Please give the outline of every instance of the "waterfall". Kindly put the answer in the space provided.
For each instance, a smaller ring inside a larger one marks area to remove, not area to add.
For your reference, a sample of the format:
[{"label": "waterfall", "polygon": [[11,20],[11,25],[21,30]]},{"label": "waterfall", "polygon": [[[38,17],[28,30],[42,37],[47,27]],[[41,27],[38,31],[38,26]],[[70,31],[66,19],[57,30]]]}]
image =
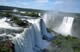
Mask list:
[{"label": "waterfall", "polygon": [[73,17],[64,17],[61,25],[60,26],[57,31],[61,33],[61,34],[70,35],[71,34],[71,30],[74,19]]},{"label": "waterfall", "polygon": [[[15,52],[39,52],[43,50],[44,49],[48,48],[48,47],[50,43],[50,41],[47,41],[51,38],[52,39],[53,38],[53,34],[48,32],[47,32],[45,24],[43,20],[42,19],[38,19],[34,20],[27,20],[33,24],[28,28],[26,28],[22,34],[15,34],[17,35],[14,39],[15,48]],[[45,40],[42,39],[42,38],[44,35],[48,38]]]},{"label": "waterfall", "polygon": [[[45,18],[43,18],[46,23],[47,27],[50,28],[55,31],[61,34],[66,35],[72,35],[71,31],[73,22],[74,21],[74,17],[69,17],[67,16],[63,17],[59,17],[55,16],[56,14],[55,15],[51,14],[53,15],[49,14],[47,16],[47,13],[46,13],[42,16]],[[49,17],[49,18],[48,19],[48,17]]]},{"label": "waterfall", "polygon": [[[48,33],[50,32],[47,32],[46,27],[43,20],[41,18],[40,24],[41,28],[41,32],[44,37],[48,39],[46,40],[51,40],[53,36],[49,34],[54,34],[52,32]],[[44,25],[43,26],[43,24],[44,24]]]},{"label": "waterfall", "polygon": [[49,13],[46,13],[42,16],[45,23],[46,25],[48,14]]}]

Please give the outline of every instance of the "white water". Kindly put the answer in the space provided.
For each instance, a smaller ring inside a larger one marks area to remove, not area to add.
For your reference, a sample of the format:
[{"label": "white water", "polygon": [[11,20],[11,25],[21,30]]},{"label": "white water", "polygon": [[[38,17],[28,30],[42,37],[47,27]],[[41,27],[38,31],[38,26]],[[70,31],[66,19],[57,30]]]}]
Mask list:
[{"label": "white water", "polygon": [[42,16],[45,23],[46,24],[48,16],[47,14],[49,13],[46,13]]},{"label": "white water", "polygon": [[[43,18],[46,23],[47,27],[52,29],[57,32],[64,35],[71,35],[71,31],[73,22],[74,21],[74,17],[70,17],[66,16],[62,18],[64,19],[61,21],[62,17],[60,20],[60,17],[55,17],[55,14],[52,14],[52,17],[51,14],[46,13],[42,16],[45,18]],[[58,25],[59,23],[59,27]],[[62,23],[61,24],[61,22],[62,22]]]},{"label": "white water", "polygon": [[65,35],[71,35],[71,30],[74,19],[73,17],[64,17],[61,25],[60,26],[57,30],[57,32],[58,32]]},{"label": "white water", "polygon": [[[9,40],[13,40],[12,39],[16,34],[21,33],[24,29],[22,27],[18,27],[14,26],[16,27],[11,26],[10,21],[8,20],[11,20],[6,18],[6,17],[4,17],[0,19],[0,38],[3,38],[1,39],[0,40],[1,41],[5,41],[9,39]],[[9,22],[8,23],[8,21],[9,21]]]},{"label": "white water", "polygon": [[[6,18],[6,17],[1,19],[0,20],[0,37],[3,37],[2,41],[6,41],[7,38],[5,37],[9,37],[10,39],[8,40],[14,40],[12,41],[15,45],[15,52],[39,52],[43,50],[43,49],[47,49],[50,43],[50,42],[53,38],[53,33],[49,32],[47,32],[45,23],[44,22],[42,19],[29,19],[28,21],[33,24],[28,28],[25,29],[23,33],[21,33],[23,30],[23,28],[15,26],[16,27],[10,26],[12,25],[8,22],[5,21],[10,20]],[[44,35],[46,37],[45,40],[43,39]]]},{"label": "white water", "polygon": [[[44,49],[47,48],[48,48],[48,47],[50,43],[49,41],[48,43],[48,40],[53,38],[53,34],[52,33],[48,33],[46,29],[46,27],[43,20],[37,19],[33,20],[27,20],[30,21],[32,24],[32,26],[28,27],[30,28],[25,29],[24,33],[20,34],[22,35],[18,35],[14,38],[15,50],[17,52],[39,52]],[[47,38],[48,39],[44,40],[42,38],[44,34]]]},{"label": "white water", "polygon": [[15,30],[20,29],[24,29],[21,27],[15,27],[11,26],[11,24],[5,21],[10,20],[5,17],[1,19],[0,20],[0,28],[12,29],[17,29]]}]

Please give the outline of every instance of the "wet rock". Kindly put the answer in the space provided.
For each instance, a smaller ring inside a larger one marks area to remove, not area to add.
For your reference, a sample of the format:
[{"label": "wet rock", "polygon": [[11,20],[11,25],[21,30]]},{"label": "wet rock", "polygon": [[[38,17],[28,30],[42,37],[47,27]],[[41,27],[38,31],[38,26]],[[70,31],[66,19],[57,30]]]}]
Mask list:
[{"label": "wet rock", "polygon": [[43,49],[42,52],[49,52],[48,49]]},{"label": "wet rock", "polygon": [[10,41],[1,41],[0,44],[0,52],[15,52],[14,49],[14,44]]}]

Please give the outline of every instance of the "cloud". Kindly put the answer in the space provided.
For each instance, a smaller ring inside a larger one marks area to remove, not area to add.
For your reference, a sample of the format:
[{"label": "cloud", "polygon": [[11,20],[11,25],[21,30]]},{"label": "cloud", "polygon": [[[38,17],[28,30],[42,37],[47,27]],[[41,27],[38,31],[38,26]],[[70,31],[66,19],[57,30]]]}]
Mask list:
[{"label": "cloud", "polygon": [[8,5],[8,0],[0,0],[0,5]]},{"label": "cloud", "polygon": [[25,6],[30,5],[30,4],[31,3],[27,2],[16,1],[15,4],[19,5],[23,6],[21,5]]},{"label": "cloud", "polygon": [[13,6],[27,8],[35,8],[44,9],[48,9],[52,10],[53,8],[53,10],[62,11],[73,11],[71,12],[78,11],[79,13],[80,9],[80,6],[79,8],[80,4],[80,0],[0,0],[0,5],[4,5]]},{"label": "cloud", "polygon": [[53,1],[54,5],[53,3],[54,7],[52,7],[56,10],[61,11],[72,12],[79,11],[80,9],[79,5],[80,7],[80,0],[56,0],[54,3]]},{"label": "cloud", "polygon": [[[47,9],[49,7],[47,7],[49,0],[26,0],[28,1],[24,0],[0,0],[0,5],[15,6],[16,7],[29,8],[37,8],[41,9],[46,8]],[[4,3],[4,4],[3,5],[3,3]]]},{"label": "cloud", "polygon": [[54,4],[56,5],[65,3],[62,1],[55,1]]},{"label": "cloud", "polygon": [[5,2],[9,0],[7,0],[0,0],[0,2]]},{"label": "cloud", "polygon": [[50,1],[48,0],[36,0],[36,2],[41,3],[48,3]]}]

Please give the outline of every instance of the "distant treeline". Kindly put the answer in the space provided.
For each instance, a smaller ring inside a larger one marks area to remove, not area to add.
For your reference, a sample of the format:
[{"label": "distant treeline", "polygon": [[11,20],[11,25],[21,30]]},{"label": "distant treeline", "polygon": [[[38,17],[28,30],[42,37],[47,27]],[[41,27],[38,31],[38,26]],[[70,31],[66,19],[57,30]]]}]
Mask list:
[{"label": "distant treeline", "polygon": [[11,10],[18,9],[20,11],[25,11],[29,12],[27,11],[32,12],[32,11],[35,12],[43,12],[41,13],[46,12],[45,10],[41,10],[35,9],[25,8],[21,8],[9,6],[0,6],[0,10]]}]

